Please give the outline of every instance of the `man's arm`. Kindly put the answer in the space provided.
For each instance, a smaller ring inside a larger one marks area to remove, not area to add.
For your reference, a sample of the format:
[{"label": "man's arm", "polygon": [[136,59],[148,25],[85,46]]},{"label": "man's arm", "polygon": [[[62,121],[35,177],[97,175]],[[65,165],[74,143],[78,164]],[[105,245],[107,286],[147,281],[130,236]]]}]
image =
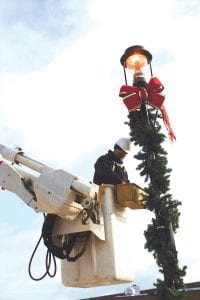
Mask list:
[{"label": "man's arm", "polygon": [[107,159],[103,156],[99,158],[95,164],[95,169],[94,180],[98,180],[100,181],[99,183],[95,182],[98,184],[104,183],[107,184],[119,184],[123,182],[122,178],[117,174],[114,171],[114,166],[113,162]]}]

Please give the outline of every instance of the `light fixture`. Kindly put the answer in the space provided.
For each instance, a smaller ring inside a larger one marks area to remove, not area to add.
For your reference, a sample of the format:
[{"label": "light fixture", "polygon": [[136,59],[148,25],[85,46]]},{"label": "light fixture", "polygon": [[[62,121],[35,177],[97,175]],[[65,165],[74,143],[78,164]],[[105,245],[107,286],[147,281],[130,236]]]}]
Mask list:
[{"label": "light fixture", "polygon": [[152,77],[152,70],[151,66],[152,56],[150,52],[146,50],[143,46],[137,45],[130,47],[126,49],[120,60],[121,63],[124,69],[124,74],[126,83],[127,85],[127,83],[126,69],[134,70],[133,79],[133,85],[135,85],[139,87],[145,87],[146,83],[145,76],[143,70],[148,64],[150,65],[150,69],[151,75]]}]

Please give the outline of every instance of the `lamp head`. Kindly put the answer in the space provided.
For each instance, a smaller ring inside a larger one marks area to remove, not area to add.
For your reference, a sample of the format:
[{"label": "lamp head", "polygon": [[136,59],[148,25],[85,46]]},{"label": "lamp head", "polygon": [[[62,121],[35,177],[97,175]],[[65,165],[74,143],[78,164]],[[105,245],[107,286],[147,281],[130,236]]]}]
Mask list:
[{"label": "lamp head", "polygon": [[152,56],[150,52],[146,50],[143,46],[137,45],[136,46],[132,46],[126,49],[120,60],[120,61],[124,68],[134,70],[134,84],[143,85],[146,83],[142,70],[146,65],[151,63],[152,59]]},{"label": "lamp head", "polygon": [[[146,50],[143,46],[137,45],[133,46],[132,46],[126,49],[120,60],[121,64],[126,68],[134,69],[135,63],[135,61],[138,61],[142,63],[140,64],[144,63],[144,59],[148,64],[152,61],[152,56],[150,52]],[[133,60],[133,63],[130,62]]]}]

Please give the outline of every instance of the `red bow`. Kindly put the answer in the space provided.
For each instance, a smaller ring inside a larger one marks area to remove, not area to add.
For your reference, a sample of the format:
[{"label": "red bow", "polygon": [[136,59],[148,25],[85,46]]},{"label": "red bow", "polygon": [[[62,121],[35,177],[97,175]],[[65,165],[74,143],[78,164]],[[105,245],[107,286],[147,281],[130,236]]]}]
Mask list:
[{"label": "red bow", "polygon": [[134,111],[140,107],[143,101],[155,108],[160,110],[162,114],[163,120],[168,131],[171,140],[176,139],[173,131],[170,124],[168,115],[164,106],[163,105],[164,99],[165,101],[165,97],[161,92],[163,91],[164,87],[157,77],[152,77],[149,82],[144,89],[141,89],[136,86],[132,86],[124,85],[121,87],[119,96],[123,98],[123,101],[127,108],[129,112]]}]

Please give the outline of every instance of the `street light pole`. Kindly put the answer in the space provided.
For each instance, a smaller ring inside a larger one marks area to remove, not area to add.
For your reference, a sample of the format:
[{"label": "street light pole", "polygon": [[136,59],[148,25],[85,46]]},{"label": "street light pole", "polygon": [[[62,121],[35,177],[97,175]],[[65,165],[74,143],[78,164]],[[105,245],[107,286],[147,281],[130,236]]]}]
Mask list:
[{"label": "street light pole", "polygon": [[[167,193],[169,189],[169,182],[168,178],[171,170],[167,168],[167,159],[163,156],[167,153],[162,149],[161,144],[164,140],[165,136],[159,132],[161,127],[157,121],[158,111],[160,110],[162,117],[168,131],[171,140],[176,138],[170,126],[168,116],[164,108],[163,103],[165,98],[161,92],[164,88],[158,78],[153,77],[151,64],[152,58],[152,54],[142,46],[136,45],[126,49],[120,60],[123,67],[126,81],[126,85],[121,87],[120,94],[129,112],[130,126],[132,139],[137,145],[141,146],[141,151],[135,157],[143,161],[137,169],[142,170],[140,174],[146,177],[145,181],[149,180],[149,188],[146,190],[149,195],[149,200],[146,207],[155,213],[155,218],[152,225],[150,225],[145,233],[147,239],[146,247],[153,252],[158,264],[163,269],[162,272],[164,276],[165,288],[160,283],[162,299],[170,299],[163,290],[167,287],[170,295],[171,290],[176,290],[177,286],[181,286],[181,280],[176,280],[180,274],[185,274],[185,267],[181,271],[177,265],[177,253],[175,244],[173,226],[176,230],[176,223],[173,219],[173,215],[179,216],[177,209],[180,202],[170,200],[172,196]],[[133,82],[128,86],[126,70],[133,71]],[[149,64],[150,68],[150,79],[147,83],[145,70]],[[172,270],[178,274],[171,274]]]}]

